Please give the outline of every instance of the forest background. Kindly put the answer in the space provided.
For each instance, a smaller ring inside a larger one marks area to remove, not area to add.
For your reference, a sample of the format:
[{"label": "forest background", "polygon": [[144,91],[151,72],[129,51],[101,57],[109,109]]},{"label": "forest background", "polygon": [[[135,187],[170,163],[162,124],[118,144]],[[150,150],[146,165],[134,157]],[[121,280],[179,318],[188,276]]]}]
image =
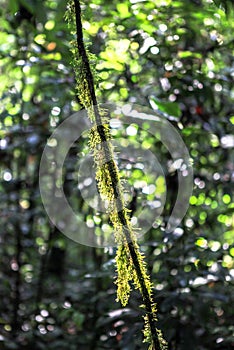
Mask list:
[{"label": "forest background", "polygon": [[[142,238],[141,248],[145,255],[154,286],[155,299],[158,304],[159,326],[168,342],[169,349],[184,350],[188,348],[202,350],[233,349],[233,310],[234,246],[233,242],[234,228],[232,195],[233,175],[233,128],[234,120],[233,97],[234,62],[233,57],[233,14],[230,2],[205,0],[183,1],[160,0],[154,1],[135,0],[114,2],[96,0],[82,4],[85,39],[90,51],[95,55],[95,66],[99,81],[98,98],[100,102],[135,103],[168,114],[168,120],[183,138],[193,160],[194,187],[187,213],[179,227],[172,233],[165,233],[164,228],[175,202],[177,193],[177,172],[171,161],[169,152],[158,139],[133,126],[122,135],[130,144],[136,144],[138,139],[142,139],[142,147],[155,153],[166,176],[167,196],[163,214],[158,220],[159,228],[153,228]],[[0,240],[1,281],[0,292],[0,349],[78,349],[83,350],[119,349],[124,350],[147,349],[142,342],[142,330],[143,321],[139,308],[141,301],[138,294],[134,292],[127,307],[123,309],[116,301],[116,288],[113,282],[115,274],[115,249],[101,249],[78,244],[65,237],[49,221],[41,201],[38,178],[41,155],[50,135],[61,122],[81,108],[75,93],[75,84],[70,51],[72,37],[64,19],[66,1],[1,0],[0,69],[0,93],[1,97],[0,116],[0,191],[1,195]],[[81,152],[87,145],[87,138],[83,137],[69,150],[64,169],[64,190],[72,206],[84,221],[97,226],[97,236],[103,228],[100,219],[81,197],[77,175]],[[128,173],[130,187],[133,198],[130,202],[134,211],[141,209],[142,201],[150,201],[150,197],[141,191],[141,181],[146,181],[145,175],[136,167]],[[156,186],[164,188],[164,183],[159,181]],[[120,169],[124,173],[127,162]]]}]

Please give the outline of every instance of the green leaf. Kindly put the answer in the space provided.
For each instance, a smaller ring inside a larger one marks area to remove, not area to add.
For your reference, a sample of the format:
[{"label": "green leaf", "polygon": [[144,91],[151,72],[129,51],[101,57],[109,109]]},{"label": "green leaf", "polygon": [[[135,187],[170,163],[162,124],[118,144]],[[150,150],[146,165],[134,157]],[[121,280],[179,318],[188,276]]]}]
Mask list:
[{"label": "green leaf", "polygon": [[127,18],[131,16],[131,13],[129,12],[128,5],[125,3],[119,3],[121,4],[117,4],[116,7],[119,13],[121,18]]},{"label": "green leaf", "polygon": [[11,13],[14,14],[18,11],[19,7],[19,4],[17,0],[9,0],[9,7],[8,7]]},{"label": "green leaf", "polygon": [[178,53],[178,57],[183,58],[193,57],[198,58],[202,58],[202,55],[199,53],[188,51],[181,51]]},{"label": "green leaf", "polygon": [[224,10],[227,15],[230,15],[230,13],[233,9],[234,11],[234,1],[232,0],[213,0],[216,6],[219,7],[221,6]]},{"label": "green leaf", "polygon": [[153,104],[156,108],[154,109],[157,109],[168,114],[172,116],[177,117],[179,118],[181,115],[181,111],[179,107],[179,104],[175,102],[165,102],[161,101],[155,97],[152,97],[151,95],[150,99]]},{"label": "green leaf", "polygon": [[73,314],[73,320],[78,328],[81,329],[83,323],[85,319],[85,316],[81,313],[77,311]]}]

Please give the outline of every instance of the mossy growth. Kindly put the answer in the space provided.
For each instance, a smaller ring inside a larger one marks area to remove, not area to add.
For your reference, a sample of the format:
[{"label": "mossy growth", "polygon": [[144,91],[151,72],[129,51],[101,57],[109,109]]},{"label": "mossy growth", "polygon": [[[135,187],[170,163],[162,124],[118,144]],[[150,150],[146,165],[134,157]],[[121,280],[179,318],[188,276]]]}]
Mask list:
[{"label": "mossy growth", "polygon": [[96,167],[96,179],[100,195],[103,201],[105,201],[108,213],[114,229],[115,240],[118,247],[116,255],[116,259],[117,277],[116,281],[117,289],[117,301],[120,301],[123,306],[127,306],[131,290],[131,284],[140,291],[146,313],[144,317],[145,322],[144,335],[144,341],[149,343],[149,349],[154,350],[162,350],[166,349],[166,343],[163,339],[160,331],[156,329],[155,325],[157,321],[157,312],[156,305],[153,300],[153,287],[149,277],[143,255],[140,251],[137,241],[136,235],[132,227],[128,210],[124,201],[122,181],[117,165],[114,158],[114,150],[112,144],[107,111],[97,105],[96,100],[95,89],[98,81],[94,65],[89,63],[96,61],[84,45],[80,10],[80,4],[78,0],[69,0],[65,17],[67,20],[72,34],[77,38],[71,42],[72,62],[75,74],[77,94],[81,104],[86,109],[93,126],[90,131],[89,144],[94,160]]}]

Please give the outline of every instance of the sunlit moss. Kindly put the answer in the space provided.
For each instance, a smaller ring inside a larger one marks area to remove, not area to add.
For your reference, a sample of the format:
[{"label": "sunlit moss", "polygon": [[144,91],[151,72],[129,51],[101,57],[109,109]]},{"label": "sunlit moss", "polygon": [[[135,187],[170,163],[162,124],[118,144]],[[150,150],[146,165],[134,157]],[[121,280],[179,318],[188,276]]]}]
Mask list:
[{"label": "sunlit moss", "polygon": [[[123,306],[127,305],[131,290],[130,282],[141,292],[144,302],[147,299],[151,307],[151,313],[148,309],[144,318],[145,320],[144,336],[146,342],[153,344],[152,331],[150,327],[150,320],[157,321],[156,313],[157,313],[156,305],[153,301],[153,292],[152,285],[146,267],[143,254],[140,252],[135,233],[132,227],[128,209],[125,206],[122,183],[119,170],[114,159],[114,153],[109,126],[105,110],[93,105],[93,99],[90,88],[90,81],[87,75],[87,66],[84,61],[84,56],[81,57],[78,48],[77,41],[73,40],[72,43],[73,65],[76,78],[76,88],[81,104],[84,106],[93,125],[90,131],[89,140],[89,146],[91,150],[96,167],[96,179],[99,192],[102,199],[106,204],[107,212],[108,213],[114,229],[116,242],[118,246],[116,257],[117,277],[116,283],[117,287],[117,298]],[[128,56],[128,49],[131,42],[127,39],[123,39],[119,41],[109,41],[109,48],[102,54],[102,58],[106,59],[112,63],[114,69],[122,69]],[[75,17],[74,1],[68,1],[68,6],[66,16],[71,29],[74,33]],[[163,339],[160,331],[157,330],[159,340],[161,345],[161,349],[166,349],[166,343]],[[123,98],[127,97],[128,93],[125,88],[121,88],[120,92]],[[95,60],[93,56],[88,53],[88,61]],[[100,119],[101,125],[97,125],[97,113]],[[95,69],[92,67],[92,74],[96,77]],[[164,188],[164,184],[160,182],[160,186]],[[131,250],[135,250],[133,256]],[[129,240],[131,243],[131,249],[129,245]]]}]

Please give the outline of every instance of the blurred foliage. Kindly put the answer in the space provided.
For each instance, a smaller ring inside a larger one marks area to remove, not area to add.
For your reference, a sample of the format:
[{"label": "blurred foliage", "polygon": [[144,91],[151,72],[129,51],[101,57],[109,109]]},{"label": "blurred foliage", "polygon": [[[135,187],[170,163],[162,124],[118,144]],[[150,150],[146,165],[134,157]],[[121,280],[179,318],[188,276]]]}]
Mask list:
[{"label": "blurred foliage", "polygon": [[[86,40],[90,49],[97,57],[97,70],[100,78],[99,101],[137,103],[169,114],[168,119],[179,131],[190,152],[194,166],[194,189],[187,214],[179,228],[167,235],[164,229],[176,198],[177,181],[176,168],[160,141],[133,125],[121,134],[113,128],[113,137],[127,139],[134,144],[141,142],[142,146],[156,154],[166,176],[167,196],[163,216],[158,219],[159,228],[153,228],[142,238],[142,248],[147,258],[155,288],[155,297],[158,302],[159,322],[171,349],[182,350],[189,348],[201,350],[233,349],[233,282],[234,274],[233,161],[234,92],[233,87],[234,68],[233,51],[233,14],[230,1],[195,0],[191,1],[154,0],[127,0],[116,3],[105,0],[83,1]],[[42,206],[38,184],[38,172],[41,154],[51,132],[69,115],[80,109],[79,100],[75,95],[74,82],[69,49],[71,37],[64,20],[65,1],[41,0],[1,0],[0,69],[0,93],[1,97],[0,116],[0,189],[1,197],[0,242],[1,278],[0,349],[116,349],[127,350],[144,349],[141,332],[143,320],[137,308],[141,302],[136,294],[132,297],[128,308],[123,309],[115,302],[116,292],[113,282],[115,250],[85,247],[68,240],[51,225]],[[98,231],[108,224],[91,210],[80,194],[77,182],[77,169],[87,140],[83,138],[70,149],[66,160],[64,189],[72,205],[84,220],[97,226]],[[142,191],[142,182],[147,181],[139,167],[132,166],[126,171],[126,163],[121,165],[135,199],[130,203],[135,213],[140,210],[142,201],[151,201]],[[166,186],[158,181],[158,188]]]}]

